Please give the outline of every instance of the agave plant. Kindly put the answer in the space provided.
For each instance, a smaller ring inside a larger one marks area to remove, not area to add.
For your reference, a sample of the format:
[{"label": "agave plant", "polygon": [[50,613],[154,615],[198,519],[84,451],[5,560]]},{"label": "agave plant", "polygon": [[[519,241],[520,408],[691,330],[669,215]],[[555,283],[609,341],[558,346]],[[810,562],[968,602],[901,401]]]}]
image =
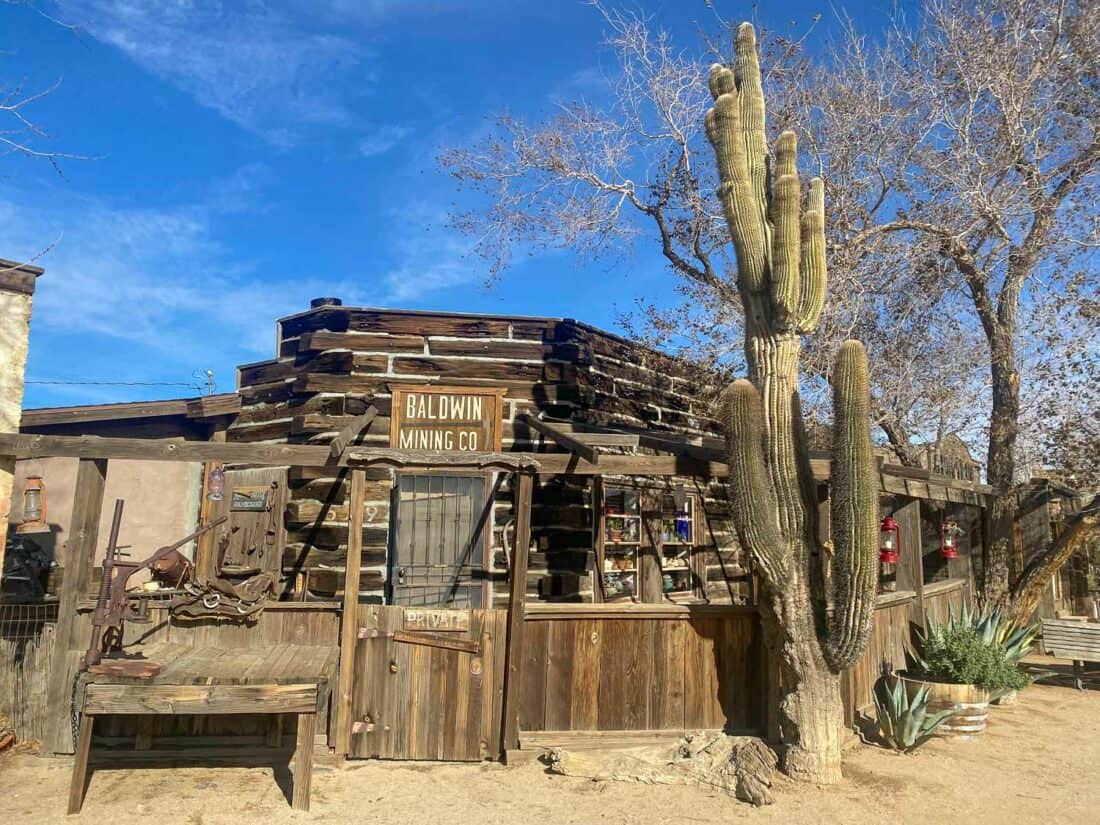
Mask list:
[{"label": "agave plant", "polygon": [[1039,623],[1023,624],[1005,619],[1003,611],[999,608],[975,611],[963,606],[958,614],[949,607],[946,623],[928,617],[925,634],[917,633],[917,648],[909,653],[914,670],[931,677],[951,681],[973,682],[987,688],[994,700],[1030,684],[1034,679],[1019,667],[1020,660],[1033,649],[1039,628]]},{"label": "agave plant", "polygon": [[955,713],[952,709],[928,715],[927,709],[929,694],[928,686],[922,686],[910,700],[902,680],[896,680],[893,690],[889,686],[887,680],[883,679],[876,686],[874,693],[877,721],[881,735],[891,748],[904,752],[910,752],[928,740],[943,723]]}]

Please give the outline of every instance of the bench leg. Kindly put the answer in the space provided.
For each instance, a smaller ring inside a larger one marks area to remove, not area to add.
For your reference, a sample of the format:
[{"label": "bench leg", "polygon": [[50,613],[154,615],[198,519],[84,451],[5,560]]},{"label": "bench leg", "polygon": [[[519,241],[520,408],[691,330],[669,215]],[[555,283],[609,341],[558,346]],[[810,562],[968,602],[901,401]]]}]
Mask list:
[{"label": "bench leg", "polygon": [[1074,668],[1074,678],[1076,689],[1083,691],[1085,690],[1084,679],[1085,674],[1084,661],[1082,660],[1074,660],[1073,666]]},{"label": "bench leg", "polygon": [[68,803],[67,814],[76,814],[81,810],[87,778],[90,748],[95,717],[89,714],[82,714],[79,727],[74,757],[74,763]]},{"label": "bench leg", "polygon": [[292,808],[308,811],[310,806],[310,796],[312,773],[313,747],[315,733],[316,713],[299,713],[297,719],[297,733],[294,763],[292,797]]}]

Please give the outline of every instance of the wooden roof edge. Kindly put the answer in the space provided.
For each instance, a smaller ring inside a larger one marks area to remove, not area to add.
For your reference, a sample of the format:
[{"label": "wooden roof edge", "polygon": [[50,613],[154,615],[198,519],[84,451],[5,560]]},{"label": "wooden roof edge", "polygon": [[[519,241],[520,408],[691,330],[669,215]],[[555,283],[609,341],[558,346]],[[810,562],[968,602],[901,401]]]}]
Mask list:
[{"label": "wooden roof edge", "polygon": [[191,398],[169,399],[154,401],[124,402],[107,404],[27,409],[22,411],[21,427],[30,427],[163,417],[180,416],[194,419],[239,413],[241,402],[239,394],[234,392]]}]

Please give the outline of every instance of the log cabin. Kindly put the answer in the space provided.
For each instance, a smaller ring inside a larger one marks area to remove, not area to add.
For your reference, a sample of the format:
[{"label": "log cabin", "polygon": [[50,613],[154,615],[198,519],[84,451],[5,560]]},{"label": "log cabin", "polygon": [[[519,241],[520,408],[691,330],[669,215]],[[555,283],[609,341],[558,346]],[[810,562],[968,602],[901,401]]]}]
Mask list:
[{"label": "log cabin", "polygon": [[[722,382],[681,360],[572,319],[354,308],[323,297],[305,311],[277,320],[274,357],[238,367],[235,392],[193,399],[25,411],[16,452],[23,457],[79,464],[109,460],[121,498],[152,488],[191,503],[190,527],[225,515],[227,522],[198,540],[191,551],[200,576],[267,570],[278,580],[277,595],[252,628],[188,628],[166,617],[164,640],[223,649],[288,642],[330,651],[339,674],[322,698],[319,739],[341,756],[471,760],[535,751],[551,744],[710,729],[774,734],[769,695],[776,688],[756,617],[752,569],[729,523],[722,434],[712,409]],[[901,561],[886,567],[871,648],[844,680],[849,723],[869,704],[871,687],[886,662],[902,667],[911,626],[969,600],[975,556],[985,539],[987,488],[975,480],[880,463],[881,509],[900,524]],[[103,537],[97,526],[89,546],[68,545],[60,557],[57,621],[51,672],[39,678],[59,697],[68,696],[87,629],[96,565],[102,561]],[[44,703],[36,721],[49,753],[73,752],[69,710]],[[195,496],[169,492],[161,466],[190,460]],[[958,558],[934,560],[947,517],[967,527]],[[811,462],[822,511],[822,541],[828,540],[828,455],[816,455]],[[157,719],[140,742],[195,732]],[[130,729],[106,719],[98,731],[116,740]],[[59,467],[42,471],[47,489]],[[93,521],[107,523],[100,505]]]}]

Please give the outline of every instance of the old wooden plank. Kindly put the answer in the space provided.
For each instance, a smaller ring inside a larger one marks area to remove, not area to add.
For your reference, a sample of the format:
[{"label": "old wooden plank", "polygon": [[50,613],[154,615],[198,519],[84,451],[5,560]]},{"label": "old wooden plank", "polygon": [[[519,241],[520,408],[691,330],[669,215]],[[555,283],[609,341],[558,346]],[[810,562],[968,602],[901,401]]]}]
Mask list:
[{"label": "old wooden plank", "polygon": [[371,404],[365,412],[346,425],[339,431],[330,444],[330,455],[335,458],[341,455],[349,444],[364,430],[368,427],[378,414],[378,409]]},{"label": "old wooden plank", "polygon": [[597,728],[599,717],[599,690],[604,632],[606,623],[594,620],[580,620],[575,623],[573,646],[572,692],[570,710],[570,729],[593,730]]},{"label": "old wooden plank", "polygon": [[262,712],[313,713],[316,709],[317,684],[259,685],[126,685],[92,683],[85,688],[85,712],[89,714],[239,714]]},{"label": "old wooden plank", "polygon": [[649,688],[648,716],[647,727],[654,730],[671,729],[682,729],[685,725],[685,707],[684,684],[685,674],[684,651],[688,622],[684,620],[670,621],[653,621],[652,645],[653,669],[651,678],[647,680]]},{"label": "old wooden plank", "polygon": [[297,727],[292,794],[292,808],[306,811],[310,810],[310,802],[313,764],[313,750],[316,721],[316,714],[312,712],[299,712],[297,719]]},{"label": "old wooden plank", "polygon": [[397,630],[393,632],[394,642],[424,646],[470,654],[480,654],[480,642],[425,632]]},{"label": "old wooden plank", "polygon": [[[600,659],[600,678],[597,686],[579,686],[579,689],[597,690],[599,707],[597,726],[601,730],[623,730],[629,728],[628,719],[634,716],[634,711],[626,707],[625,702],[633,689],[629,682],[631,670],[631,662],[637,654],[636,639],[638,623],[625,620],[608,620],[602,623]],[[643,697],[642,708],[644,714],[645,701]]]},{"label": "old wooden plank", "polygon": [[48,753],[71,753],[73,747],[71,721],[72,691],[81,656],[70,656],[70,651],[84,649],[90,638],[76,638],[77,628],[88,623],[77,618],[77,606],[88,590],[94,563],[107,469],[107,461],[83,459],[78,465],[67,549],[63,558],[64,575],[62,579],[48,696],[48,705],[51,714],[45,729],[44,750]]},{"label": "old wooden plank", "polygon": [[519,701],[522,678],[522,653],[524,645],[524,617],[531,524],[531,506],[533,490],[533,477],[527,473],[521,473],[516,484],[516,523],[512,564],[510,566],[510,591],[506,645],[504,686],[502,747],[506,749],[518,747],[520,714]]},{"label": "old wooden plank", "polygon": [[349,510],[348,549],[344,577],[343,610],[341,625],[341,662],[336,710],[336,751],[341,756],[347,755],[350,742],[351,712],[355,649],[356,645],[356,622],[358,615],[360,566],[362,555],[363,504],[365,479],[361,471],[353,470],[351,476],[351,486]]},{"label": "old wooden plank", "polygon": [[525,628],[525,636],[522,687],[520,699],[520,731],[540,730],[544,728],[547,676],[547,651],[550,623],[546,622],[535,623],[528,621]]},{"label": "old wooden plank", "polygon": [[532,429],[549,438],[560,447],[576,455],[594,465],[599,464],[599,453],[595,448],[580,441],[571,434],[552,424],[541,420],[531,415],[523,414],[516,418]]},{"label": "old wooden plank", "polygon": [[[572,729],[572,703],[575,690],[573,676],[576,623],[568,621],[551,622],[548,629],[546,667],[544,725],[548,728],[558,730]],[[596,686],[585,686],[585,689],[595,689]]]}]

